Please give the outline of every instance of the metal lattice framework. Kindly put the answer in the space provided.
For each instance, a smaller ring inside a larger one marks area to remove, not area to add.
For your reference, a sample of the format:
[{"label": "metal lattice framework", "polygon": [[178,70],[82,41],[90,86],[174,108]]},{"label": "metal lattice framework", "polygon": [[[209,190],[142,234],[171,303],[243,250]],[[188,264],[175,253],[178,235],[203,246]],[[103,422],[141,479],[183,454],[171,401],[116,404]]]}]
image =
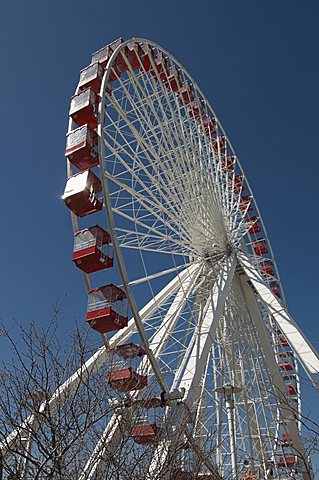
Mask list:
[{"label": "metal lattice framework", "polygon": [[[105,472],[123,442],[141,459],[140,467],[129,477],[108,473],[108,478],[182,479],[245,478],[313,478],[300,434],[300,387],[298,368],[299,363],[318,389],[319,358],[317,353],[288,313],[280,280],[270,243],[253,194],[229,139],[201,90],[179,62],[161,47],[145,39],[134,39],[126,42],[119,40],[93,55],[92,65],[103,66],[103,79],[97,75],[86,86],[95,87],[98,80],[98,119],[96,127],[98,139],[98,165],[91,168],[101,180],[104,209],[94,213],[95,222],[104,223],[111,237],[117,264],[107,275],[117,280],[127,297],[132,317],[127,326],[115,332],[103,333],[103,347],[81,369],[81,378],[108,365],[108,372],[119,368],[109,358],[114,347],[132,342],[142,345],[145,353],[136,366],[136,372],[147,377],[148,383],[142,388],[113,393],[114,411],[106,415],[104,433],[84,465],[81,479],[105,478]],[[135,425],[156,426],[156,435],[146,446],[133,440],[131,431]],[[51,405],[79,385],[79,372],[75,373],[50,400]],[[160,399],[162,408],[141,408],[143,400]],[[96,285],[95,272],[84,276],[88,292]],[[78,216],[72,213],[74,231],[79,232]],[[93,223],[90,215],[81,220],[83,228]],[[69,157],[68,178],[74,177],[72,162]],[[69,121],[69,135],[75,130],[74,117]],[[13,444],[18,436],[16,430],[6,442]],[[82,75],[76,94],[83,91]]]}]

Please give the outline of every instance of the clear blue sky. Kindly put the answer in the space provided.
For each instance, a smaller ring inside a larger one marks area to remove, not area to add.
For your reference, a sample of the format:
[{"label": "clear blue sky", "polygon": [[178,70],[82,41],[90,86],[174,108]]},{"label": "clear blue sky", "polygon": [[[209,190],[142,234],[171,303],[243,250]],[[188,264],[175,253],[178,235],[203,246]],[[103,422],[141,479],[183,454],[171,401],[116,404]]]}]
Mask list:
[{"label": "clear blue sky", "polygon": [[[2,208],[0,317],[7,323],[13,317],[22,322],[33,320],[39,324],[46,324],[52,313],[53,306],[65,297],[61,320],[67,329],[72,329],[75,321],[83,322],[86,298],[81,276],[71,263],[72,235],[69,215],[60,200],[65,180],[64,148],[69,103],[78,79],[79,70],[89,63],[92,52],[120,36],[126,39],[135,36],[150,38],[174,54],[190,72],[211,102],[233,143],[253,189],[270,236],[283,281],[290,311],[312,341],[319,349],[318,288],[318,244],[319,222],[318,214],[319,168],[317,148],[319,100],[319,28],[319,3],[315,1],[286,0],[265,2],[253,0],[190,0],[132,1],[35,0],[23,1],[9,0],[0,6],[0,43],[2,67],[0,76],[1,106],[1,200]],[[0,338],[0,359],[5,359],[6,350],[2,348]]]}]

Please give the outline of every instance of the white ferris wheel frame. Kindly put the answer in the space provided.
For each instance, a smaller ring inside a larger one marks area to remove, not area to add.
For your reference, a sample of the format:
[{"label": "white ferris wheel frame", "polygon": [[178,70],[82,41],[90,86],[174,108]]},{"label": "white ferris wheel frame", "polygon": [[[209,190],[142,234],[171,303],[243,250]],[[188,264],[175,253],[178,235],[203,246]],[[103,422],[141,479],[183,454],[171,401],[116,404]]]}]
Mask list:
[{"label": "white ferris wheel frame", "polygon": [[[107,360],[107,348],[126,342],[137,332],[141,339],[147,356],[141,365],[150,373],[154,373],[163,392],[175,391],[177,387],[183,393],[183,401],[173,408],[180,408],[182,404],[189,410],[194,409],[194,405],[199,405],[202,392],[200,385],[205,372],[212,344],[225,306],[225,302],[234,277],[242,290],[247,309],[258,333],[261,347],[269,367],[281,410],[293,447],[302,459],[300,466],[303,478],[308,479],[312,478],[310,469],[297,424],[291,410],[287,409],[287,390],[280,374],[272,346],[260,313],[259,301],[288,340],[290,346],[315,387],[319,390],[319,357],[317,352],[288,313],[284,301],[279,301],[259,273],[256,267],[244,251],[233,252],[222,262],[212,292],[212,301],[207,304],[201,331],[195,331],[173,385],[169,387],[157,362],[166,344],[193,286],[200,274],[200,266],[195,262],[178,272],[176,276],[139,311],[131,287],[135,283],[129,281],[120,243],[117,236],[106,172],[106,177],[102,184],[107,223],[111,234],[123,287],[128,298],[132,316],[127,327],[117,333],[109,340],[104,337],[104,344],[69,380],[59,387],[48,402],[52,410],[60,403],[66,400],[70,392],[75,390],[80,382],[92,372],[98,371]],[[87,480],[96,478],[97,473],[103,471],[103,464],[111,457],[122,437],[122,426],[131,410],[122,406],[120,411],[108,422],[102,437],[88,461],[79,480]],[[105,112],[105,100],[106,90],[113,61],[121,50],[132,41],[155,47],[172,59],[175,65],[184,70],[181,64],[165,50],[155,43],[142,38],[136,38],[123,43],[114,50],[104,74],[102,83],[98,125],[100,170],[104,173],[104,147],[102,131]],[[154,312],[174,295],[174,298],[161,326],[150,342],[145,329],[145,325]],[[19,438],[19,432],[30,426],[35,430],[42,420],[33,414],[1,444],[4,459]],[[165,438],[157,447],[157,454],[151,463],[147,479],[152,479],[160,464],[166,461]],[[187,427],[188,420],[185,416],[176,435],[186,435],[191,443],[192,436]],[[236,447],[232,446],[232,467],[236,477]],[[214,465],[206,457],[204,462],[209,472],[216,473]],[[254,205],[266,236],[267,235],[259,210],[254,199]],[[74,231],[78,230],[77,218],[72,213],[72,220]],[[91,287],[88,275],[83,274],[87,291]],[[279,283],[280,279],[271,249],[271,254]],[[187,74],[195,85],[198,92],[205,98],[202,92],[191,77]],[[68,162],[68,176],[72,175],[72,167]],[[233,420],[229,408],[229,429]],[[40,406],[40,412],[46,408],[47,401]],[[252,415],[250,428],[254,428],[254,420]],[[72,129],[71,119],[68,130]],[[192,447],[196,450],[196,445],[192,442]],[[245,181],[251,193],[247,179]],[[221,125],[222,134],[226,135]],[[230,147],[234,151],[227,136]],[[239,267],[241,272],[237,273]]]}]

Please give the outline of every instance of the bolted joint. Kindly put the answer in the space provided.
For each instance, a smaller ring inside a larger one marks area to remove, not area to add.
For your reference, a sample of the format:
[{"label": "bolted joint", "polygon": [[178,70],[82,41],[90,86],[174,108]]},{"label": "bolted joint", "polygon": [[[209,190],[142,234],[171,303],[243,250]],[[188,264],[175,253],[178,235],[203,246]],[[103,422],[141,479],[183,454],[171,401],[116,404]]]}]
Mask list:
[{"label": "bolted joint", "polygon": [[185,389],[184,387],[180,389],[176,389],[171,392],[162,392],[161,395],[162,404],[170,406],[175,404],[178,400],[182,400],[185,394]]}]

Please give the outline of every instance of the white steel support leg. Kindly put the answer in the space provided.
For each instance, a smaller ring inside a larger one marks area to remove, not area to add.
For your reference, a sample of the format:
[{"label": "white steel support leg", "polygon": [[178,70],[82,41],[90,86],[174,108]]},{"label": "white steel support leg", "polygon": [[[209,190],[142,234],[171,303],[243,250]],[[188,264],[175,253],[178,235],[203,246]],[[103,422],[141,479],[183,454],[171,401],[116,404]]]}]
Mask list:
[{"label": "white steel support leg", "polygon": [[[236,263],[236,261],[233,255],[222,263],[220,273],[215,282],[207,311],[201,324],[194,334],[197,338],[195,342],[185,368],[184,374],[180,383],[180,388],[185,388],[184,406],[187,411],[192,411],[196,418],[198,403],[202,388],[203,377],[205,372],[208,357],[213,343],[216,330],[224,310],[225,302],[231,285]],[[169,452],[168,441],[165,437],[155,450],[147,478],[149,480],[157,477],[155,476],[167,462],[167,457]],[[174,442],[178,441],[178,439],[187,423],[190,419],[184,413],[178,420],[174,434]],[[176,407],[174,407],[174,411],[169,414],[166,424],[170,427],[170,421],[174,426],[174,417]]]},{"label": "white steel support leg", "polygon": [[197,403],[201,392],[201,386],[203,379],[208,357],[215,339],[215,335],[220,319],[223,314],[226,300],[231,284],[236,264],[236,259],[231,255],[222,265],[220,273],[213,287],[209,307],[201,325],[193,334],[197,336],[197,340],[194,345],[187,364],[185,370],[183,377],[180,383],[180,388],[185,388],[186,391],[185,400],[186,405],[192,410]]},{"label": "white steel support leg", "polygon": [[225,397],[226,410],[227,414],[229,432],[230,440],[231,460],[232,466],[232,475],[235,480],[239,479],[238,478],[238,464],[237,459],[236,438],[234,422],[234,401],[232,392],[226,392]]},{"label": "white steel support leg", "polygon": [[266,308],[272,316],[287,339],[296,356],[302,365],[317,390],[319,390],[319,357],[318,353],[277,298],[266,284],[255,267],[251,263],[246,255],[239,253],[238,258],[246,274],[253,285]]},{"label": "white steel support leg", "polygon": [[247,307],[249,313],[258,333],[261,346],[271,374],[275,394],[284,420],[288,431],[292,447],[298,457],[301,471],[305,480],[309,480],[312,478],[309,464],[307,459],[307,455],[302,442],[297,424],[292,410],[289,406],[288,400],[289,396],[287,388],[282,379],[276,360],[275,355],[266,330],[254,293],[248,282],[249,278],[243,275],[240,278],[242,286],[243,294]]},{"label": "white steel support leg", "polygon": [[[188,278],[186,278],[182,286],[178,291],[161,324],[150,342],[150,347],[154,353],[154,357],[158,358],[165,349],[173,331],[189,297],[196,292],[196,283],[201,271],[199,267],[190,272]],[[147,357],[141,363],[139,369],[145,372],[145,366],[148,364],[147,375],[150,375],[152,368]]]},{"label": "white steel support leg", "polygon": [[130,419],[130,413],[129,409],[125,409],[119,415],[114,414],[106,427],[100,440],[96,446],[91,456],[85,466],[82,474],[79,478],[79,480],[97,480],[106,478],[107,468],[109,465],[109,461],[118,447],[123,437],[124,432]]},{"label": "white steel support leg", "polygon": [[[81,383],[86,382],[91,374],[99,370],[105,363],[108,357],[108,353],[104,346],[103,346],[63,384],[56,390],[49,401],[50,410],[53,414],[55,409],[64,404],[67,400],[76,390]],[[198,265],[192,265],[178,275],[167,285],[144,307],[140,310],[140,318],[145,322],[181,287],[186,280],[198,267]],[[26,430],[34,423],[35,415],[31,414],[22,425],[9,434],[7,438],[0,444],[0,448],[3,458],[6,458],[19,440],[19,436],[22,431]],[[131,319],[127,327],[114,335],[110,340],[110,347],[126,341],[136,332],[135,319]],[[47,403],[43,402],[39,409],[39,413],[43,413],[47,406]],[[39,415],[39,425],[44,417]]]}]

